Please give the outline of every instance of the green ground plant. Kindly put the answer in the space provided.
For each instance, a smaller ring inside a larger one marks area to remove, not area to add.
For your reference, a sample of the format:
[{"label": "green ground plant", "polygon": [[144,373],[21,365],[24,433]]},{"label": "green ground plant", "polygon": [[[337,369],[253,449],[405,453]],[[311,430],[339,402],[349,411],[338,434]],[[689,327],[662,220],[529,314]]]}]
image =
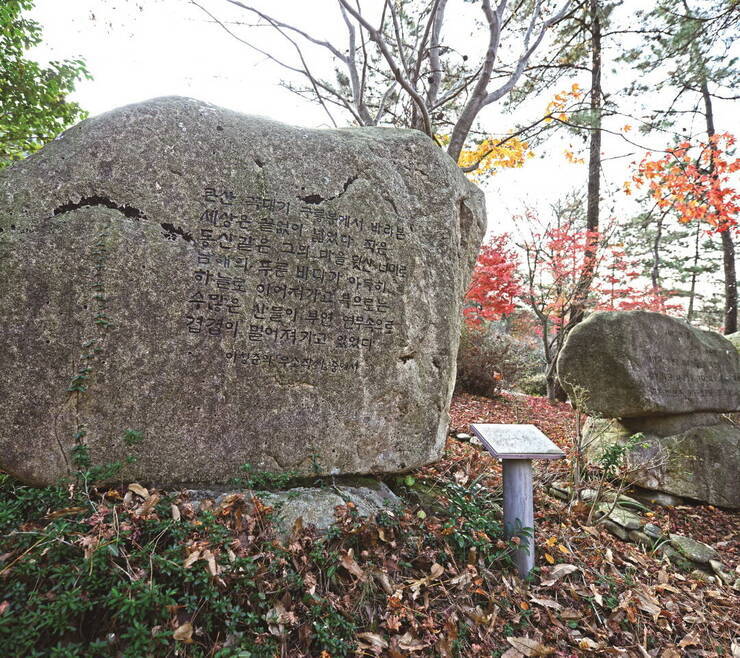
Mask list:
[{"label": "green ground plant", "polygon": [[[33,488],[0,472],[0,643],[6,656],[135,656],[156,655],[262,657],[282,655],[353,656],[358,649],[358,634],[363,629],[380,630],[375,615],[394,595],[386,573],[390,560],[395,562],[391,576],[396,583],[433,581],[444,565],[476,564],[488,569],[509,565],[510,546],[501,541],[502,528],[496,518],[496,498],[476,482],[466,487],[451,483],[438,486],[436,513],[423,521],[411,509],[382,512],[376,519],[364,520],[351,503],[337,508],[337,523],[326,536],[318,536],[312,528],[298,529],[286,540],[280,540],[272,522],[273,511],[259,500],[232,493],[216,507],[212,500],[195,504],[182,493],[167,494],[135,484],[125,487],[96,486],[113,478],[121,463],[93,469],[84,442],[75,447],[76,476],[54,487]],[[249,468],[245,470],[251,488],[282,484]],[[463,624],[455,640],[455,655],[465,655],[466,632]],[[127,435],[136,443],[141,437],[133,430]]]}]

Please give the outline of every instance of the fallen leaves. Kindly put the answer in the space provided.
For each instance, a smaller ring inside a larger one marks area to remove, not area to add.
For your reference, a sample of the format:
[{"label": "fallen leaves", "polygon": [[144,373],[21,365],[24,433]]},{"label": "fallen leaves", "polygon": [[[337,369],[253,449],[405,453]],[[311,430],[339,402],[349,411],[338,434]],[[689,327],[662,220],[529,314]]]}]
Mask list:
[{"label": "fallen leaves", "polygon": [[562,578],[579,570],[577,566],[570,564],[561,563],[551,568],[547,573],[541,584],[546,587],[552,586],[553,585]]},{"label": "fallen leaves", "polygon": [[173,638],[178,641],[188,644],[192,644],[193,627],[190,622],[186,622],[179,626],[173,633]]},{"label": "fallen leaves", "polygon": [[362,581],[366,580],[367,576],[361,567],[357,563],[354,558],[354,549],[350,549],[342,555],[340,559],[340,564],[350,573],[357,578]]},{"label": "fallen leaves", "polygon": [[[525,637],[507,637],[506,640],[519,655],[528,657],[537,656],[547,656],[555,653],[555,649],[544,645],[539,641]],[[514,658],[517,654],[509,654],[510,658]],[[507,652],[503,655],[505,656],[510,652]]]},{"label": "fallen leaves", "polygon": [[146,488],[141,485],[137,483],[132,483],[128,485],[128,490],[145,499],[149,497],[149,492]]}]

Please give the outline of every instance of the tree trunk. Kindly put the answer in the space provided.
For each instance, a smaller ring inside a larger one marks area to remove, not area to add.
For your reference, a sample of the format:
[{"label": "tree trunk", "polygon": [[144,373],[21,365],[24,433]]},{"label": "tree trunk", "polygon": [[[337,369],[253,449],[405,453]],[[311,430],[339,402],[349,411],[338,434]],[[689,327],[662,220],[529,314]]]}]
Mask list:
[{"label": "tree trunk", "polygon": [[555,372],[550,375],[546,378],[547,392],[547,397],[549,402],[554,402],[558,401],[563,402],[567,400],[567,395],[560,382]]},{"label": "tree trunk", "polygon": [[589,21],[591,32],[591,80],[590,105],[591,127],[589,141],[589,160],[588,169],[586,226],[588,234],[583,266],[575,294],[571,314],[571,326],[583,321],[588,294],[594,278],[599,240],[600,182],[601,156],[601,111],[602,101],[601,68],[602,63],[601,28],[598,0],[589,0]]},{"label": "tree trunk", "polygon": [[696,288],[698,276],[698,266],[700,251],[700,246],[701,224],[697,222],[695,242],[695,251],[694,255],[690,289],[689,302],[686,321],[691,325],[693,318],[696,294]]},{"label": "tree trunk", "polygon": [[665,214],[661,214],[656,225],[656,232],[653,244],[653,260],[651,272],[651,282],[654,290],[658,290],[661,286],[660,275],[660,247],[662,235],[662,231]]},{"label": "tree trunk", "polygon": [[[737,278],[735,258],[735,248],[730,226],[728,225],[721,231],[725,292],[724,325],[724,334],[730,334],[738,331],[738,297]],[[708,87],[706,76],[703,76],[701,86],[702,95],[704,102],[707,132],[710,142],[715,133],[712,102]],[[714,161],[709,165],[714,175]]]},{"label": "tree trunk", "polygon": [[723,252],[723,260],[725,280],[725,299],[724,330],[725,334],[731,334],[738,331],[738,293],[734,243],[731,234],[731,228],[727,226],[727,229],[721,233]]},{"label": "tree trunk", "polygon": [[545,374],[546,380],[547,397],[549,402],[559,401],[563,402],[567,400],[567,395],[558,378],[556,364],[558,356],[564,342],[558,337],[555,344],[554,355],[552,352],[547,356],[548,360],[547,366]]}]

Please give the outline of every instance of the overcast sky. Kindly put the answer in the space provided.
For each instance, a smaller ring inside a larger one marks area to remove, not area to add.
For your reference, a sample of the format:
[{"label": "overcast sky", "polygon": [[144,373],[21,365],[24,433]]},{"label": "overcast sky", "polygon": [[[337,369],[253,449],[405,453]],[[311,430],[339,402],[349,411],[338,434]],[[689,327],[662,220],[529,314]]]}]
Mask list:
[{"label": "overcast sky", "polygon": [[[289,123],[315,127],[329,127],[326,116],[317,105],[302,100],[278,84],[285,73],[270,61],[232,38],[188,0],[111,0],[37,0],[32,15],[44,28],[44,45],[33,53],[38,60],[83,57],[94,79],[81,82],[73,96],[92,116],[128,103],[166,95],[186,95],[246,113],[258,114]],[[520,209],[523,201],[542,208],[568,191],[585,185],[585,166],[568,163],[562,154],[572,137],[554,140],[521,170],[501,171],[483,186],[487,195],[490,232],[508,231],[510,215]],[[345,36],[335,0],[283,0],[279,2],[259,0],[255,4],[280,13],[290,21],[325,38],[340,40]],[[638,154],[605,162],[604,214],[634,212],[614,192],[626,178],[629,161],[642,155]],[[477,43],[469,23],[453,12],[478,10],[475,5],[460,1],[450,3],[452,20],[450,26],[462,43]],[[480,115],[484,128],[494,134],[503,134],[515,123],[516,117],[505,116],[494,104]],[[280,49],[289,56],[289,48],[267,27],[249,31],[270,50]],[[240,13],[230,13],[226,0],[200,0],[202,5],[226,20],[245,19]],[[634,153],[635,148],[606,136],[603,148],[611,157]],[[547,99],[532,101],[531,112],[544,112]]]}]

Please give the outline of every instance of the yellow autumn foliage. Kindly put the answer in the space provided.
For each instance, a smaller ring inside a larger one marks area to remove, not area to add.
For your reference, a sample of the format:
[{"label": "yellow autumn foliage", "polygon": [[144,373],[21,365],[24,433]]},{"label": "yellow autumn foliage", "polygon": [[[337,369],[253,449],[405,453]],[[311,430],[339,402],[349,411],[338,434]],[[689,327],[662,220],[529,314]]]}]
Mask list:
[{"label": "yellow autumn foliage", "polygon": [[[534,157],[533,151],[529,148],[528,143],[515,138],[510,138],[502,144],[498,144],[504,140],[485,138],[469,149],[463,149],[458,160],[458,166],[465,168],[480,162],[476,170],[466,173],[470,179],[477,183],[481,182],[500,168],[515,168],[522,167],[526,160]],[[437,135],[438,142],[443,146],[449,143],[449,136],[443,135]]]}]

